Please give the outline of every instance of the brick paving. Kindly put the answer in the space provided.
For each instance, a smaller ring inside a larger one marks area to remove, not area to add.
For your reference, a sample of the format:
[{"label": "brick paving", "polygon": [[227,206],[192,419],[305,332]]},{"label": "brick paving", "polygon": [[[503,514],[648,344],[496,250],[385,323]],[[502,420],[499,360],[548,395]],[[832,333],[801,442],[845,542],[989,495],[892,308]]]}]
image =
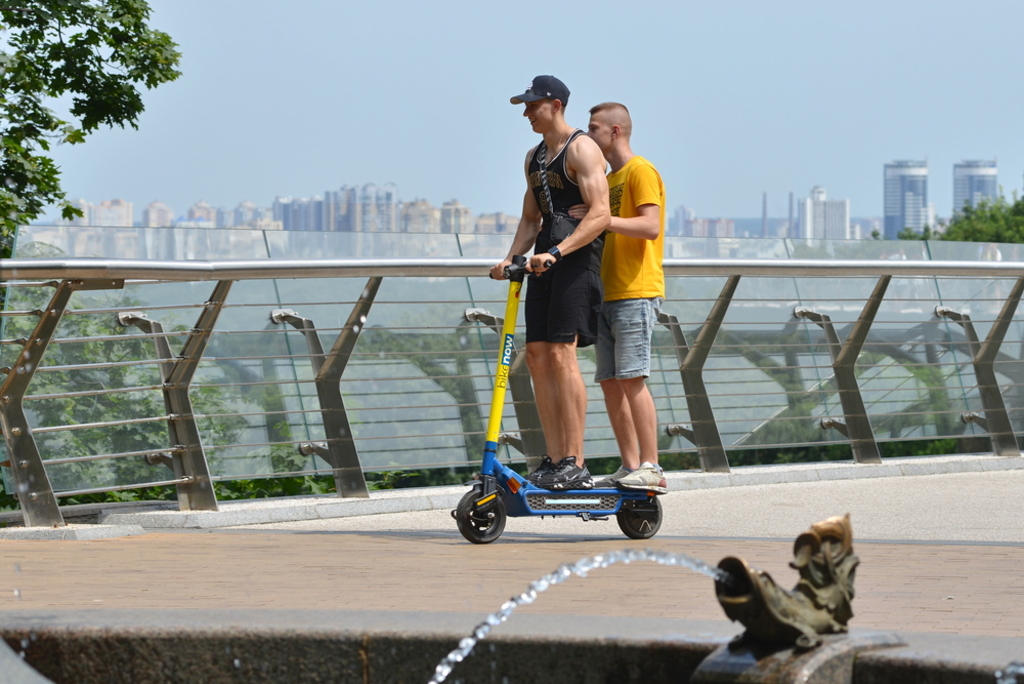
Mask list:
[{"label": "brick paving", "polygon": [[[266,531],[154,532],[141,536],[89,541],[0,541],[0,610],[41,611],[96,608],[145,610],[162,608],[330,610],[423,611],[485,615],[544,573],[585,556],[633,546],[688,553],[713,564],[726,555],[737,555],[766,571],[787,589],[796,582],[796,573],[788,567],[793,540],[715,539],[660,535],[646,542],[633,542],[618,536],[570,537],[509,532],[493,545],[477,546],[466,543],[452,527],[430,531]],[[1024,637],[1024,544],[914,543],[854,542],[862,564],[856,573],[853,628]],[[679,568],[645,564],[604,568],[551,589],[522,613],[594,616],[642,616],[702,620],[724,620],[709,578]]]}]

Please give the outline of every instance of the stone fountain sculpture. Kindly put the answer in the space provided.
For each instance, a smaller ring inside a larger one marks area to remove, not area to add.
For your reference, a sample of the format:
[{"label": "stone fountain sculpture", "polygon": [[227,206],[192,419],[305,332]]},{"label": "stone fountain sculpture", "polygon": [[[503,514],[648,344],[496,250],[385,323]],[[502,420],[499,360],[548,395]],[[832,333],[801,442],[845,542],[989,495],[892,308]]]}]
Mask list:
[{"label": "stone fountain sculpture", "polygon": [[849,621],[853,616],[854,579],[859,560],[853,551],[851,522],[849,514],[815,523],[795,540],[791,567],[798,571],[800,579],[791,591],[784,590],[766,573],[735,557],[724,558],[717,567],[730,577],[715,581],[717,599],[728,617],[747,627],[743,634],[705,659],[694,675],[692,682],[803,682],[840,683],[852,681],[852,664],[857,652],[867,649],[896,646],[902,643],[895,635],[871,633],[853,637],[847,636]]},{"label": "stone fountain sculpture", "polygon": [[733,557],[724,558],[717,566],[735,579],[735,584],[716,581],[716,595],[727,616],[747,627],[746,637],[766,643],[793,645],[802,649],[813,648],[821,643],[820,635],[848,632],[847,624],[853,615],[854,579],[859,560],[853,552],[851,523],[848,515],[835,517],[813,524],[809,530],[799,535],[794,544],[794,559],[789,565],[799,572],[800,579],[794,588],[788,592],[778,586],[769,574],[753,568],[744,560]]}]

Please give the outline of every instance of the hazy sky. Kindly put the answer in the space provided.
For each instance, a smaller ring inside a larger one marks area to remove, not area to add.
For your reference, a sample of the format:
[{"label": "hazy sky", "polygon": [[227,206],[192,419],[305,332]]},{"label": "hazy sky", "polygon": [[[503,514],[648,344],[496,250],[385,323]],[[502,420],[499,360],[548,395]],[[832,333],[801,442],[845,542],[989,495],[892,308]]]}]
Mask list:
[{"label": "hazy sky", "polygon": [[894,159],[928,159],[930,197],[940,217],[951,213],[953,164],[961,159],[997,159],[1005,193],[1021,189],[1024,170],[1023,3],[1019,0],[700,0],[549,2],[278,0],[151,0],[153,26],[169,33],[183,51],[182,78],[148,93],[139,131],[104,131],[56,154],[69,196],[94,202],[119,197],[135,202],[137,214],[155,198],[181,213],[199,198],[229,208],[246,199],[267,207],[277,195],[305,197],[344,185],[396,183],[403,201],[422,197],[437,205],[455,197],[475,211],[519,213],[525,184],[521,167],[526,150],[538,139],[509,97],[524,90],[536,74],[553,73],[573,91],[566,115],[571,124],[585,128],[590,105],[609,100],[624,102],[634,115],[634,150],[654,162],[666,180],[669,206],[689,205],[702,217],[760,216],[762,192],[768,191],[770,215],[786,216],[790,191],[803,198],[813,185],[824,185],[830,198],[850,198],[854,217],[882,215],[882,165]]}]

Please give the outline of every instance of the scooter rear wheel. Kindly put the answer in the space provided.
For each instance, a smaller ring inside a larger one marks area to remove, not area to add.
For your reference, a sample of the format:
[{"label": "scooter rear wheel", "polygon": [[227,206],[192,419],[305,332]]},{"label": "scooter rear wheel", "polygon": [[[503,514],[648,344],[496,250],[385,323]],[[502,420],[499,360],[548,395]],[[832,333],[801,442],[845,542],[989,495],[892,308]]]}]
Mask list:
[{"label": "scooter rear wheel", "polygon": [[619,527],[626,536],[632,539],[648,539],[654,536],[660,528],[662,521],[662,507],[657,497],[649,497],[648,501],[624,500],[616,516]]},{"label": "scooter rear wheel", "polygon": [[480,497],[479,489],[475,488],[463,496],[456,508],[455,517],[460,532],[468,541],[478,544],[485,544],[495,541],[503,532],[507,518],[507,514],[500,494],[482,511],[474,510],[474,504]]}]

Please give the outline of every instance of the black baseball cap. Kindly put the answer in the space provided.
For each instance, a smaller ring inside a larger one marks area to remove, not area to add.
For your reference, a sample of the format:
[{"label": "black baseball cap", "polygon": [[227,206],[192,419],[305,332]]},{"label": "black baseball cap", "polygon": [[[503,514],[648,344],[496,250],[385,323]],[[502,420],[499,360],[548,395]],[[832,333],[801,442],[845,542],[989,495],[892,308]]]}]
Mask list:
[{"label": "black baseball cap", "polygon": [[552,75],[541,75],[535,77],[528,88],[523,94],[515,96],[510,99],[511,104],[521,104],[546,99],[556,99],[562,102],[563,106],[567,104],[570,92],[562,81]]}]

